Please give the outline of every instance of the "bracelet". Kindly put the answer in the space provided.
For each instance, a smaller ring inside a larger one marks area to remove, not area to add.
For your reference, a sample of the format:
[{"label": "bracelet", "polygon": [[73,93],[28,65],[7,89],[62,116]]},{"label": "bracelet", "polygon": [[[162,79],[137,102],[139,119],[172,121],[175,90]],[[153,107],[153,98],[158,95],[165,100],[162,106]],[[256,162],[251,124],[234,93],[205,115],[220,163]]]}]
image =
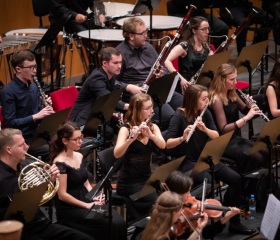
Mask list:
[{"label": "bracelet", "polygon": [[237,129],[238,127],[237,123],[235,121],[234,123],[234,128]]}]

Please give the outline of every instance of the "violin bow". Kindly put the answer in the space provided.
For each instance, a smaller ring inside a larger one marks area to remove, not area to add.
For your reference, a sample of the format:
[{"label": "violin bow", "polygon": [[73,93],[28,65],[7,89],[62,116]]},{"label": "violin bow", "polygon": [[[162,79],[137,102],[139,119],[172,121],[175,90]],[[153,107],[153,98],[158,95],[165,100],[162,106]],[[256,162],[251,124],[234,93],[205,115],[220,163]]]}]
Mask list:
[{"label": "violin bow", "polygon": [[201,208],[201,213],[205,212],[204,211],[204,204],[206,197],[207,183],[207,178],[204,178],[203,185],[202,193]]}]

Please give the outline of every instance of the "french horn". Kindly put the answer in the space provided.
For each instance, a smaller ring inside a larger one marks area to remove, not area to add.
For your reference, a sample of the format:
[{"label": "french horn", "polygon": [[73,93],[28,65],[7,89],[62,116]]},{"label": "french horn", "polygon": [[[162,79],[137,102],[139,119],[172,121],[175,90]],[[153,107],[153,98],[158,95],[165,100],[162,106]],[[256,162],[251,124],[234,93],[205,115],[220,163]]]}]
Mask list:
[{"label": "french horn", "polygon": [[24,191],[36,186],[38,186],[44,182],[48,182],[48,186],[40,202],[39,206],[40,206],[52,199],[55,195],[58,189],[59,185],[59,181],[58,176],[53,184],[51,180],[51,174],[49,173],[50,165],[35,157],[27,153],[24,154],[34,160],[36,161],[34,162],[29,164],[22,169],[18,178],[18,184],[20,191]]}]

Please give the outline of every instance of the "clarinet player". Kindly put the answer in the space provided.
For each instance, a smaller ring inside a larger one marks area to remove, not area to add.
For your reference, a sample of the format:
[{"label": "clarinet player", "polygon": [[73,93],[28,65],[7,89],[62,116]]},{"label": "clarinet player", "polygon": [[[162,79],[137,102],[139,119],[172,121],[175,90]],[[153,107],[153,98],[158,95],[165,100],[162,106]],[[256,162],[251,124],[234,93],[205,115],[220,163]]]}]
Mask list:
[{"label": "clarinet player", "polygon": [[[30,144],[32,139],[35,134],[41,119],[49,115],[54,113],[54,112],[51,106],[52,103],[50,97],[46,96],[45,102],[50,104],[44,108],[42,105],[43,100],[40,95],[40,91],[33,81],[37,71],[37,67],[34,54],[29,50],[23,50],[13,54],[14,55],[11,62],[16,74],[13,80],[5,86],[1,92],[2,113],[3,113],[5,127],[20,129],[27,144]],[[44,161],[48,155],[48,145],[44,145],[29,154],[36,156],[42,156]]]},{"label": "clarinet player", "polygon": [[[171,120],[166,136],[167,141],[166,146],[167,149],[171,149],[179,155],[174,157],[186,156],[178,170],[184,173],[188,174],[194,167],[205,145],[208,140],[217,138],[219,135],[210,111],[206,109],[203,115],[201,113],[209,103],[208,92],[204,86],[195,84],[189,86],[185,91],[183,103],[182,107],[177,110]],[[224,196],[223,206],[229,206],[240,207],[241,201],[241,176],[233,170],[222,163],[218,163],[215,167],[215,180],[228,184],[228,188]],[[255,231],[242,225],[240,221],[239,214],[230,219],[229,231],[241,234],[253,234]],[[194,174],[193,178],[194,186],[197,186],[203,182],[205,177],[211,183],[211,172],[209,168],[197,174]],[[187,143],[186,142],[189,134],[193,134],[192,135]],[[194,130],[194,126],[196,121],[196,127]]]}]

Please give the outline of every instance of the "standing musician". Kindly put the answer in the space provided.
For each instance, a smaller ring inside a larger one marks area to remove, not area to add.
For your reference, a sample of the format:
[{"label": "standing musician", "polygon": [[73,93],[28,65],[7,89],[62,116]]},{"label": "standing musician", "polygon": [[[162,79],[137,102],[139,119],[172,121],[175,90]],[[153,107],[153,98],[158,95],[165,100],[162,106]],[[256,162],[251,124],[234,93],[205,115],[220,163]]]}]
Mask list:
[{"label": "standing musician", "polygon": [[[209,103],[208,92],[206,88],[200,85],[191,85],[185,90],[183,103],[182,107],[177,110],[171,120],[166,136],[167,141],[166,145],[167,149],[176,148],[176,151],[186,156],[182,163],[178,169],[184,173],[191,171],[194,167],[205,145],[208,140],[217,138],[219,135],[210,111],[206,108]],[[240,175],[222,163],[219,162],[215,167],[215,180],[224,182],[229,185],[224,196],[223,206],[234,206],[239,207],[241,202],[241,179]],[[254,230],[249,229],[240,223],[240,219],[238,216],[231,219],[229,228],[231,231],[243,234],[250,234],[254,232]],[[210,183],[211,181],[211,173],[210,168],[193,176],[194,185],[196,186],[202,183],[205,177]],[[205,111],[202,117],[201,114],[203,110]],[[192,134],[190,139],[188,134]],[[189,137],[189,142],[185,142]]]},{"label": "standing musician", "polygon": [[[46,100],[40,97],[40,91],[37,85],[33,81],[36,74],[37,67],[34,54],[28,50],[23,50],[13,54],[13,57],[11,63],[16,73],[14,79],[4,87],[1,93],[2,112],[4,119],[4,125],[7,127],[20,129],[22,132],[27,144],[30,144],[32,139],[35,134],[41,119],[54,113],[53,109],[51,106],[52,102],[50,97],[46,96]],[[48,148],[46,144],[41,148],[29,153],[36,156],[41,156],[48,155]],[[42,101],[50,103],[42,107]]]},{"label": "standing musician", "polygon": [[[14,194],[19,192],[18,180],[21,171],[26,164],[24,160],[26,152],[28,148],[27,144],[26,144],[21,131],[17,129],[5,128],[0,133],[0,186],[1,184],[0,193],[0,199],[6,198],[12,198]],[[51,240],[55,239],[60,240],[93,240],[93,238],[83,233],[68,227],[57,224],[52,224],[50,219],[46,217],[42,211],[39,210],[32,221],[24,224],[22,236],[22,240]],[[56,179],[56,176],[59,175],[59,170],[54,164],[49,169],[52,179]],[[7,208],[4,203],[0,202],[0,219],[2,221]]]},{"label": "standing musician", "polygon": [[[151,214],[151,218],[148,223],[145,229],[141,238],[143,240],[149,239],[150,240],[167,240],[176,239],[172,232],[172,227],[176,222],[180,216],[182,211],[183,205],[182,199],[180,195],[174,192],[166,191],[161,194],[158,198],[154,206]],[[189,240],[197,240],[202,230],[207,223],[208,219],[207,214],[203,214],[203,217],[198,220],[198,226],[188,239]]]},{"label": "standing musician", "polygon": [[111,227],[109,229],[109,218],[103,213],[98,213],[94,214],[90,213],[91,217],[87,218],[86,215],[89,209],[95,205],[104,205],[104,195],[102,194],[92,199],[92,201],[86,199],[86,194],[93,189],[89,182],[87,169],[81,153],[77,152],[81,146],[83,136],[78,125],[72,122],[66,122],[59,127],[55,136],[52,140],[50,150],[51,159],[56,165],[60,171],[60,175],[59,177],[60,183],[55,201],[57,217],[59,223],[90,235],[96,240],[107,239],[126,240],[126,228],[125,223],[121,216],[113,210],[113,214]]},{"label": "standing musician", "polygon": [[[131,17],[124,21],[123,28],[123,35],[125,39],[122,43],[119,44],[116,48],[122,52],[123,62],[120,74],[117,78],[122,83],[122,87],[125,91],[123,95],[123,101],[128,103],[131,97],[131,95],[146,91],[141,87],[148,76],[153,65],[157,61],[158,55],[153,46],[148,42],[146,42],[147,38],[147,31],[145,23],[142,19],[135,17]],[[162,105],[162,125],[167,126],[169,122],[171,115],[173,114],[177,107],[181,106],[182,102],[182,94],[174,93],[172,98],[170,102]],[[159,108],[155,107],[155,118],[158,119],[158,109]],[[158,77],[164,74],[162,70],[157,76]]]},{"label": "standing musician", "polygon": [[133,95],[130,101],[129,108],[125,115],[124,124],[120,129],[114,151],[114,156],[117,158],[124,157],[122,167],[119,173],[117,188],[117,194],[123,196],[126,202],[127,211],[129,220],[135,220],[149,213],[150,209],[156,198],[156,194],[151,194],[136,201],[132,201],[130,198],[131,195],[141,190],[150,176],[151,175],[150,158],[155,147],[162,149],[164,149],[166,144],[157,125],[152,123],[151,119],[153,112],[153,102],[150,95],[143,93],[138,93]]},{"label": "standing musician", "polygon": [[[266,163],[265,159],[268,159],[268,152],[264,150],[251,154],[250,151],[254,143],[247,139],[241,137],[241,132],[240,128],[246,125],[247,121],[261,114],[261,111],[256,104],[249,108],[239,97],[236,92],[236,84],[237,72],[235,67],[230,64],[222,64],[217,70],[213,80],[211,83],[209,91],[210,99],[210,106],[220,134],[226,133],[235,129],[233,136],[228,145],[224,153],[224,156],[234,159],[237,163],[240,169],[245,173],[249,172],[261,167],[265,167]],[[246,116],[239,118],[239,111]]]},{"label": "standing musician", "polygon": [[189,24],[187,28],[186,37],[186,41],[182,42],[173,48],[170,53],[165,62],[165,66],[166,66],[169,72],[177,71],[173,65],[172,61],[178,58],[179,73],[181,81],[180,82],[181,88],[177,89],[177,91],[184,92],[190,83],[190,80],[201,67],[206,60],[208,56],[213,54],[213,52],[210,48],[207,42],[208,36],[210,30],[208,21],[205,17],[196,16],[191,19]]}]

